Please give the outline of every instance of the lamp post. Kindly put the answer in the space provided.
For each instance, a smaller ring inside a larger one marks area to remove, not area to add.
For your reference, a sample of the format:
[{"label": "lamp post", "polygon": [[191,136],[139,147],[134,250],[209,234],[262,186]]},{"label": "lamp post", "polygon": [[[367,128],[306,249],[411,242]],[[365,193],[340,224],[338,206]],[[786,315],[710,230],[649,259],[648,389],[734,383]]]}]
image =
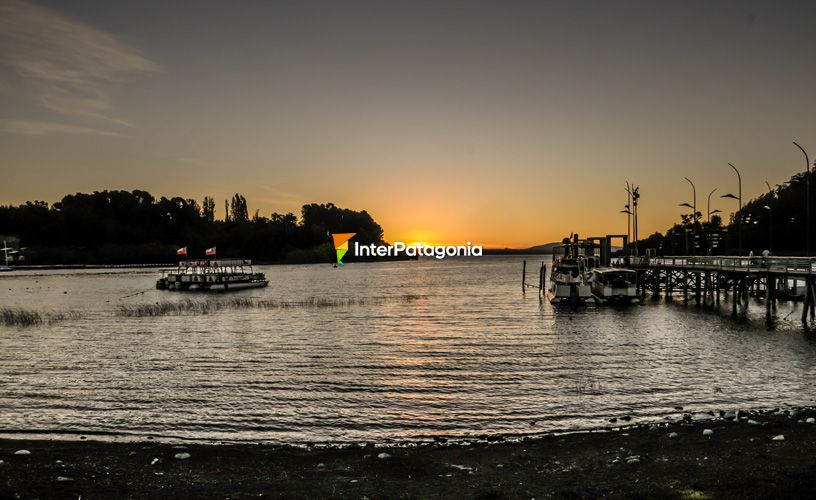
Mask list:
[{"label": "lamp post", "polygon": [[626,257],[631,256],[631,220],[633,212],[632,213],[631,196],[631,190],[630,185],[627,180],[626,182],[627,202],[625,206],[625,210],[620,212],[627,214],[627,240]]},{"label": "lamp post", "polygon": [[696,188],[693,183],[689,178],[685,177],[685,180],[687,180],[691,186],[693,190],[693,207],[691,207],[693,210],[692,216],[693,218],[693,222],[695,225],[697,221],[696,200]]},{"label": "lamp post", "polygon": [[[712,194],[718,189],[716,188],[715,188],[709,193],[707,201],[707,222],[711,223],[710,222],[710,219],[712,212],[710,206],[710,202]],[[715,213],[719,212],[719,210],[716,210],[712,213]]]},{"label": "lamp post", "polygon": [[[684,234],[684,250],[686,255],[688,255],[689,254],[688,249],[689,249],[688,240],[688,234],[689,230],[688,226],[683,228]],[[687,203],[681,203],[677,206],[686,207],[693,210],[694,210],[694,208],[691,204]]]},{"label": "lamp post", "polygon": [[738,195],[736,196],[730,193],[720,196],[723,198],[729,198],[738,200],[738,209],[737,214],[739,214],[738,223],[738,255],[741,255],[742,251],[742,233],[741,229],[742,225],[742,217],[740,213],[742,208],[741,185],[741,176],[739,171],[733,164],[729,163],[728,164],[736,173],[738,177]]},{"label": "lamp post", "polygon": [[810,190],[809,186],[810,170],[810,163],[808,155],[804,148],[795,141],[792,141],[794,145],[801,150],[805,157],[806,163],[806,184],[805,182],[806,195],[806,256],[810,256],[810,198],[809,194]]},{"label": "lamp post", "polygon": [[[696,246],[696,225],[697,221],[696,198],[696,188],[693,182],[689,178],[685,177],[684,179],[691,185],[693,192],[693,203],[690,207],[687,203],[681,204],[681,206],[686,206],[692,209],[692,225],[693,239],[694,243],[692,246],[692,254],[697,253],[693,251]],[[688,227],[685,232],[688,234]],[[688,247],[687,252],[688,254]]]},{"label": "lamp post", "polygon": [[633,229],[634,245],[635,255],[639,257],[638,246],[638,201],[640,196],[639,191],[639,187],[635,186],[632,186],[632,195],[633,217]]},{"label": "lamp post", "polygon": [[763,209],[767,210],[769,214],[769,253],[773,253],[773,210],[770,205],[775,198],[775,196],[772,188],[766,179],[765,183],[768,188],[770,198],[769,205],[763,206]]}]

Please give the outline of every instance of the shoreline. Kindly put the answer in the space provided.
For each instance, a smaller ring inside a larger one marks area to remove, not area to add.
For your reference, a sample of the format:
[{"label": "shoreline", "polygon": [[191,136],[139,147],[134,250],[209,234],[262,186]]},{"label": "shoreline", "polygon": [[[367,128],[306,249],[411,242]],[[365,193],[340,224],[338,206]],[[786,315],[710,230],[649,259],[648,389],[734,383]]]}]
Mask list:
[{"label": "shoreline", "polygon": [[[666,497],[671,498],[804,498],[816,496],[816,422],[816,408],[730,413],[709,420],[695,421],[689,416],[664,424],[640,424],[603,431],[577,432],[508,441],[499,437],[476,442],[456,443],[441,438],[433,443],[399,445],[370,443],[337,447],[258,444],[173,444],[147,440],[123,443],[92,440],[0,439],[0,498],[100,498],[287,497],[520,498]],[[14,454],[25,449],[30,454]],[[707,428],[713,435],[702,435]]]},{"label": "shoreline", "polygon": [[[608,419],[606,423],[594,426],[553,428],[524,433],[518,432],[472,433],[461,435],[430,434],[399,438],[310,441],[237,439],[199,438],[175,435],[121,431],[89,430],[64,430],[48,429],[32,430],[0,428],[0,441],[12,441],[17,440],[36,441],[41,440],[66,442],[77,441],[90,441],[125,444],[146,443],[177,445],[230,446],[266,446],[321,449],[345,449],[363,446],[384,447],[419,447],[442,443],[464,446],[497,442],[510,443],[579,434],[598,434],[653,427],[693,421],[700,424],[722,420],[728,412],[724,410],[694,410],[676,406],[674,412],[644,417],[625,415]],[[755,407],[748,410],[731,410],[742,415],[768,415],[777,412],[792,412],[796,414],[816,414],[816,405],[807,404]]]}]

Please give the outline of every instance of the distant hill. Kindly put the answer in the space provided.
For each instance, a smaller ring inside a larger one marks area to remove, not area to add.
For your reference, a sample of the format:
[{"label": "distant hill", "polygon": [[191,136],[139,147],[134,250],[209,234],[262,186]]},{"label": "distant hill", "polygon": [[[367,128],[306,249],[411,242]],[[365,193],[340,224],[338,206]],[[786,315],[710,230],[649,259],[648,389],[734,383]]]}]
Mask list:
[{"label": "distant hill", "polygon": [[[486,255],[551,255],[554,248],[562,245],[562,242],[551,242],[546,244],[536,245],[528,248],[520,249],[505,248],[503,249],[486,249],[482,252]],[[620,251],[623,247],[619,246],[612,246],[611,250],[614,252]]]},{"label": "distant hill", "polygon": [[482,252],[486,255],[532,255],[543,254],[550,255],[554,247],[561,245],[558,241],[534,246],[528,248],[520,249],[507,248],[499,249],[486,249]]}]

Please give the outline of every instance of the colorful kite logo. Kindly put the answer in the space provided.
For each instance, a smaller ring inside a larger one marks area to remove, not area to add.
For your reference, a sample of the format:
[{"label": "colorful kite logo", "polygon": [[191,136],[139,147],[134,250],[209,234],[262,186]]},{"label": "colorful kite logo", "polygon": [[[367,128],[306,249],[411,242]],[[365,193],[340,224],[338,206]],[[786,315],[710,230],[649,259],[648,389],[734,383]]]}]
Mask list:
[{"label": "colorful kite logo", "polygon": [[337,234],[332,234],[332,236],[336,250],[337,260],[337,264],[343,265],[345,264],[341,260],[348,250],[348,240],[357,234],[355,233],[339,233]]}]

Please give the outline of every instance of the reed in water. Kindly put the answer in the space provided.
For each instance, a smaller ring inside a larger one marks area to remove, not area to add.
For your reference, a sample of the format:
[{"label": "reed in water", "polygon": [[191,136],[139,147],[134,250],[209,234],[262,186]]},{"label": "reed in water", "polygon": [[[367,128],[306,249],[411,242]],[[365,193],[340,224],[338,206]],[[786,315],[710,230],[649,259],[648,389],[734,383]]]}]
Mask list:
[{"label": "reed in water", "polygon": [[252,309],[326,308],[347,307],[365,305],[379,305],[387,303],[412,302],[426,298],[422,295],[402,295],[393,297],[375,297],[341,298],[311,297],[307,299],[298,301],[259,299],[243,297],[197,300],[189,299],[178,301],[163,301],[150,304],[135,304],[121,305],[117,310],[117,315],[123,317],[141,317],[203,315],[225,310]]},{"label": "reed in water", "polygon": [[41,312],[20,308],[2,308],[0,311],[0,323],[6,326],[35,326],[45,324],[50,324],[69,319],[76,319],[82,315],[77,312]]}]

